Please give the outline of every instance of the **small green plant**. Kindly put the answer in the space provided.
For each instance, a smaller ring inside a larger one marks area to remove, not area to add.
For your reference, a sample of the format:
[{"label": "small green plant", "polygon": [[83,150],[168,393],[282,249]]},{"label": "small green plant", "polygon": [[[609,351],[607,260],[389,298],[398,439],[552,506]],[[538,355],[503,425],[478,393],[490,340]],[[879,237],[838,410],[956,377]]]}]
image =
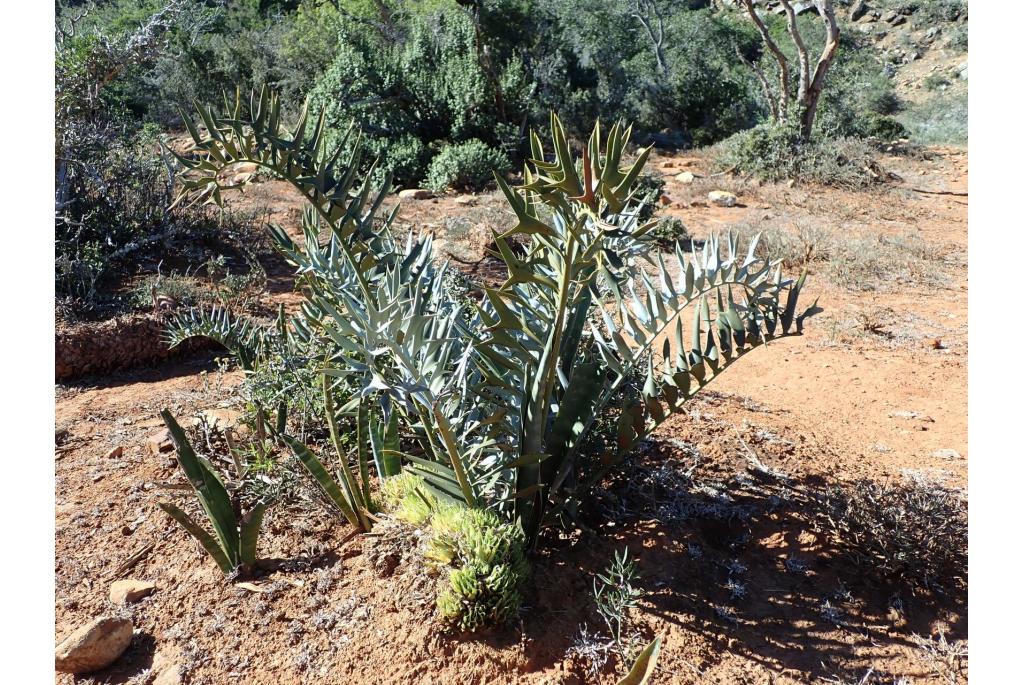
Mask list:
[{"label": "small green plant", "polygon": [[923,81],[923,85],[927,91],[935,91],[950,86],[950,81],[946,76],[940,73],[931,73]]},{"label": "small green plant", "polygon": [[428,534],[423,554],[430,565],[444,575],[436,601],[438,612],[444,619],[461,630],[472,632],[489,625],[502,623],[513,617],[521,602],[520,591],[528,573],[528,567],[523,550],[524,536],[519,528],[502,520],[490,512],[441,501],[433,495],[422,477],[407,471],[381,482],[380,495],[383,508],[396,518],[416,527],[425,527]]},{"label": "small green plant", "polygon": [[159,295],[171,297],[181,307],[191,307],[199,304],[203,299],[204,294],[199,286],[196,278],[186,275],[173,274],[148,276],[138,281],[131,291],[130,302],[133,307],[139,310],[152,310],[155,306],[153,292],[157,291]]},{"label": "small green plant", "polygon": [[626,643],[634,643],[632,636],[627,635],[624,641],[624,631],[628,632],[629,622],[628,612],[635,607],[644,593],[635,584],[639,577],[635,560],[629,559],[627,546],[621,553],[615,551],[612,562],[602,573],[598,573],[593,582],[593,594],[598,613],[604,622],[620,655],[625,655],[629,650]]},{"label": "small green plant", "polygon": [[891,116],[870,113],[864,116],[863,130],[866,135],[877,138],[885,142],[889,142],[909,137],[910,133],[907,128],[896,119]]},{"label": "small green plant", "polygon": [[231,574],[245,575],[250,572],[254,564],[259,533],[267,503],[260,502],[239,518],[235,516],[237,508],[220,477],[209,462],[196,454],[185,433],[167,409],[160,411],[176,449],[177,459],[188,479],[214,531],[213,536],[178,507],[170,503],[160,501],[159,506],[199,542],[226,575]]},{"label": "small green plant", "polygon": [[407,471],[401,474],[384,480],[380,487],[381,502],[385,510],[391,512],[394,516],[415,526],[419,526],[427,522],[438,505],[436,498],[426,489],[422,478]]},{"label": "small green plant", "polygon": [[369,462],[372,458],[382,482],[401,473],[399,453],[398,422],[396,413],[391,413],[390,418],[382,422],[371,418],[370,403],[359,402],[356,409],[356,448],[357,468],[354,472],[347,460],[348,451],[344,449],[338,423],[338,409],[334,397],[336,379],[325,373],[322,377],[322,383],[325,413],[335,451],[339,483],[329,472],[322,461],[298,439],[282,433],[281,438],[331,501],[352,525],[367,532],[372,526],[370,515],[378,509],[371,495]]},{"label": "small green plant", "polygon": [[480,140],[474,139],[465,142],[445,147],[431,162],[425,180],[427,187],[439,193],[450,188],[460,190],[481,190],[492,180],[492,172],[502,174],[512,166],[504,153],[488,146]]},{"label": "small green plant", "polygon": [[683,222],[678,217],[661,217],[647,235],[663,250],[674,250],[677,244],[684,243],[690,240],[690,236]]},{"label": "small green plant", "polygon": [[660,200],[666,183],[662,176],[643,173],[638,177],[634,191],[634,196],[639,199],[638,221],[647,222],[653,217],[659,207]]},{"label": "small green plant", "polygon": [[437,608],[442,617],[462,630],[473,632],[485,626],[506,622],[514,616],[521,603],[521,587],[528,573],[528,567],[523,550],[525,539],[521,530],[516,526],[503,521],[490,511],[471,509],[458,505],[442,505],[436,509],[430,519],[430,537],[425,555],[436,567],[447,571],[447,583],[437,596]]}]

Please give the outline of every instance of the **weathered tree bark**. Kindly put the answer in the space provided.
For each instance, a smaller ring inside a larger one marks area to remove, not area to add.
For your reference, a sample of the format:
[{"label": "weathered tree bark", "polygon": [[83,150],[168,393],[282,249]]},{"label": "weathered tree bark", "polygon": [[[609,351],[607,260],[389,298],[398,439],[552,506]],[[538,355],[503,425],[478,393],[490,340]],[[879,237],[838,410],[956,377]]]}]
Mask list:
[{"label": "weathered tree bark", "polygon": [[797,25],[797,16],[789,0],[780,0],[785,12],[787,20],[787,30],[797,50],[799,70],[799,82],[797,98],[797,102],[804,102],[810,83],[810,70],[808,52]]},{"label": "weathered tree bark", "polygon": [[755,10],[752,0],[742,0],[743,4],[759,33],[763,42],[774,57],[779,67],[779,77],[778,112],[776,116],[776,123],[784,121],[787,116],[790,98],[789,67],[786,56],[771,37],[765,24]]},{"label": "weathered tree bark", "polygon": [[812,130],[819,99],[825,84],[826,76],[834,60],[838,50],[840,33],[831,0],[816,0],[817,7],[826,27],[826,42],[801,105],[803,109],[801,116],[801,135],[806,139],[810,137]]},{"label": "weathered tree bark", "polygon": [[665,32],[664,25],[664,20],[655,0],[634,0],[634,15],[645,30],[653,46],[658,70],[663,75],[668,73],[667,64],[664,53]]},{"label": "weathered tree bark", "polygon": [[[772,118],[776,123],[787,122],[791,103],[799,118],[799,130],[801,138],[806,140],[811,137],[818,103],[825,84],[825,79],[838,51],[840,31],[835,16],[832,0],[815,0],[815,5],[825,27],[826,35],[825,45],[813,71],[810,66],[810,57],[797,23],[797,14],[789,0],[779,0],[786,15],[787,29],[796,51],[799,71],[797,91],[795,98],[791,93],[788,60],[770,34],[765,24],[755,9],[753,0],[742,0],[746,12],[756,26],[763,42],[779,65],[780,79],[778,106],[771,107]],[[762,71],[745,59],[737,50],[740,59],[753,69],[767,94],[767,82]]]}]

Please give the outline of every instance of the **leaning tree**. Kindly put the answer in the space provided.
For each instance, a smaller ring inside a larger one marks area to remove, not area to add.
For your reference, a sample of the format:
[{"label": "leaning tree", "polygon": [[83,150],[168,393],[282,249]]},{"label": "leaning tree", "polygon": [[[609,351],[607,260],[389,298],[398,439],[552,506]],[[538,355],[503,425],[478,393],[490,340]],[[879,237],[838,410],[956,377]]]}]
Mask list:
[{"label": "leaning tree", "polygon": [[[778,65],[778,92],[773,95],[768,80],[760,66],[746,59],[740,53],[740,58],[753,69],[765,93],[773,119],[777,123],[798,122],[800,134],[803,139],[810,139],[818,104],[828,72],[838,52],[840,31],[835,16],[832,0],[814,0],[813,4],[824,26],[826,36],[824,46],[812,71],[809,50],[797,25],[798,10],[790,0],[779,0],[778,4],[786,17],[788,33],[795,49],[798,66],[797,92],[793,92],[792,69],[789,59],[773,38],[755,5],[762,4],[767,9],[768,2],[754,0],[740,0],[757,29],[765,46]],[[811,6],[809,2],[795,3],[799,6]]]}]

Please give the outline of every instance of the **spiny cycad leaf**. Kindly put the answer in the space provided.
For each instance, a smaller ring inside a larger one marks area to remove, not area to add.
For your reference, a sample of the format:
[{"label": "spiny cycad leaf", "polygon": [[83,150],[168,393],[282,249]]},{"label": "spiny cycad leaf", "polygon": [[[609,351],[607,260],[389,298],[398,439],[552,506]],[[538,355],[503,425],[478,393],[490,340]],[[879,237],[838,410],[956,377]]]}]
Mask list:
[{"label": "spiny cycad leaf", "polygon": [[165,330],[165,336],[170,347],[174,347],[189,339],[197,337],[206,337],[225,347],[237,357],[241,366],[247,370],[252,370],[262,357],[275,333],[273,329],[249,319],[233,317],[226,309],[214,306],[211,310],[191,309],[186,312],[176,314],[168,323]]}]

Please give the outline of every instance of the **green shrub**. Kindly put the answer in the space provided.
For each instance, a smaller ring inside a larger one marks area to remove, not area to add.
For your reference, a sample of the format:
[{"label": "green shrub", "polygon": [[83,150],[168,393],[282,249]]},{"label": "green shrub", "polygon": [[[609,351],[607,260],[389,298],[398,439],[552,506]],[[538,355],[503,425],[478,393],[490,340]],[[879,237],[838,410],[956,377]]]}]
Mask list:
[{"label": "green shrub", "polygon": [[571,134],[585,138],[596,119],[626,119],[635,122],[638,133],[655,133],[667,129],[698,145],[710,143],[755,124],[759,108],[757,86],[752,74],[735,58],[734,45],[741,45],[746,53],[756,50],[756,35],[750,26],[726,13],[691,9],[683,3],[660,8],[665,22],[665,71],[660,70],[651,47],[636,18],[634,2],[591,0],[569,3],[550,0],[538,3],[532,30],[542,37],[531,49],[531,79],[538,85],[534,121],[542,125],[547,111],[558,111]]},{"label": "green shrub", "polygon": [[666,184],[663,176],[642,173],[637,180],[634,195],[639,205],[638,219],[642,222],[646,222],[652,218],[660,205],[660,199]]},{"label": "green shrub", "polygon": [[733,169],[771,181],[793,179],[841,187],[855,188],[869,186],[878,179],[867,171],[875,165],[873,150],[864,142],[851,138],[801,140],[798,129],[794,126],[764,124],[735,135],[717,146],[715,152],[715,164],[722,169]]},{"label": "green shrub", "polygon": [[926,90],[935,91],[947,86],[950,85],[950,81],[945,75],[938,73],[929,74],[922,83]]},{"label": "green shrub", "polygon": [[[312,108],[325,110],[328,127],[328,148],[337,144],[349,124],[354,122],[364,134],[366,151],[379,160],[376,181],[390,171],[397,184],[413,186],[424,178],[431,155],[427,146],[435,143],[456,145],[477,139],[487,146],[515,150],[519,145],[517,124],[525,110],[529,86],[521,59],[512,58],[502,63],[490,63],[491,73],[478,61],[473,24],[465,13],[455,5],[439,4],[434,9],[393,16],[393,32],[384,35],[351,18],[340,19],[339,39],[331,62],[310,93]],[[492,167],[503,158],[490,157]],[[466,171],[478,173],[471,165]]]},{"label": "green shrub", "polygon": [[897,113],[901,108],[901,102],[899,98],[893,90],[883,88],[871,90],[863,96],[863,102],[866,113],[880,115],[891,115]]},{"label": "green shrub", "polygon": [[684,243],[690,240],[690,236],[683,222],[676,217],[663,217],[658,220],[656,225],[648,232],[648,237],[657,243],[664,250],[674,250],[677,243]]},{"label": "green shrub", "polygon": [[907,138],[910,134],[907,128],[894,117],[875,114],[866,115],[863,130],[867,136],[874,137],[886,141],[892,141],[903,138]]},{"label": "green shrub", "polygon": [[461,190],[481,190],[493,180],[493,173],[504,174],[512,166],[505,154],[488,146],[476,138],[465,142],[445,147],[431,162],[425,180],[425,185],[436,192],[441,192],[450,188]]}]

